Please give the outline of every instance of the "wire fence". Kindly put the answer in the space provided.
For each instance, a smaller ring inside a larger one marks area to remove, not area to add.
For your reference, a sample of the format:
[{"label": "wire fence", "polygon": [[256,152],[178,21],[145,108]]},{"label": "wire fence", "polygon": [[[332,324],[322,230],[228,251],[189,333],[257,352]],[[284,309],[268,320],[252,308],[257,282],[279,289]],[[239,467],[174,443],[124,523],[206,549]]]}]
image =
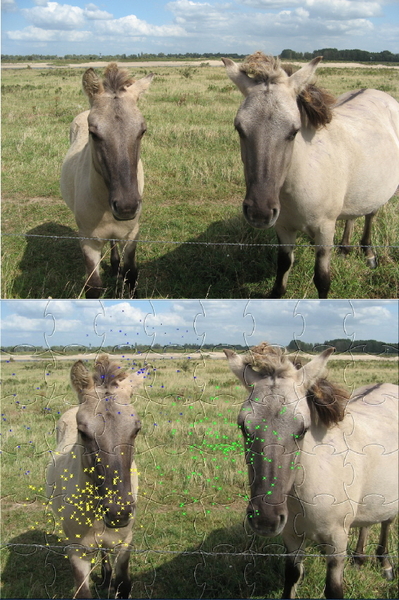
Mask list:
[{"label": "wire fence", "polygon": [[[321,558],[326,556],[326,554],[300,551],[291,553],[285,552],[261,552],[257,551],[225,552],[218,552],[202,550],[172,550],[148,548],[142,549],[137,549],[129,548],[131,554],[141,555],[151,553],[158,555],[169,555],[174,556],[179,555],[183,556],[192,555],[228,557],[277,557],[284,558],[288,556],[295,557],[300,553],[303,558]],[[70,549],[87,550],[91,553],[96,552],[100,550],[112,553],[118,552],[118,548],[107,548],[103,547],[95,549],[75,544],[66,545],[36,544],[6,543],[0,545],[0,549],[27,548],[50,551],[56,554],[62,553],[64,554]],[[381,558],[385,556],[380,554],[364,554],[351,552],[345,553],[329,554],[329,556],[343,556],[346,558],[373,558]],[[390,558],[399,559],[398,551],[395,553],[389,553]],[[277,545],[276,542],[271,545]]]},{"label": "wire fence", "polygon": [[[246,247],[278,247],[283,245],[277,242],[264,243],[250,242],[226,242],[228,241],[217,242],[194,240],[168,240],[139,239],[135,240],[130,240],[140,244],[186,245],[213,246]],[[2,237],[16,237],[63,240],[72,240],[79,241],[84,240],[119,243],[125,243],[129,241],[125,239],[79,236],[38,234],[20,233],[2,233]],[[372,248],[399,249],[399,243],[397,244],[373,244],[369,246],[361,246],[365,248]],[[315,243],[295,243],[295,248],[303,248],[314,247]],[[340,248],[342,244],[325,244],[317,247],[336,248]],[[358,248],[360,244],[345,244],[345,248]]]}]

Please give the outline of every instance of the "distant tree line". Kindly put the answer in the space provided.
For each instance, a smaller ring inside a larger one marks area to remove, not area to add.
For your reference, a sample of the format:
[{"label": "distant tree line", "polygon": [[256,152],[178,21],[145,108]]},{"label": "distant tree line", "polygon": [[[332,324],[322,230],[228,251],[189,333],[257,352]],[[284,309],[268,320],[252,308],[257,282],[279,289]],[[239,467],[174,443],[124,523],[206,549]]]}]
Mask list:
[{"label": "distant tree line", "polygon": [[335,48],[324,48],[310,52],[301,53],[290,49],[284,49],[280,55],[280,58],[291,60],[310,60],[318,56],[323,56],[324,61],[367,62],[399,62],[399,53],[394,54],[387,50],[380,52],[372,52],[356,49],[339,50]]},{"label": "distant tree line", "polygon": [[[70,63],[97,61],[104,61],[108,62],[114,60],[121,62],[125,61],[174,60],[191,60],[196,59],[201,60],[220,59],[224,56],[234,59],[243,59],[246,55],[234,53],[170,53],[166,54],[161,52],[157,54],[153,53],[121,54],[113,55],[79,54],[68,54],[63,57],[52,55],[37,54],[21,55],[10,55],[2,54],[0,59],[4,62],[28,62],[55,61],[59,64],[64,61]],[[380,52],[370,52],[365,50],[351,49],[339,50],[335,48],[324,48],[310,52],[298,52],[291,49],[285,49],[280,53],[280,58],[291,60],[310,60],[317,56],[323,56],[325,61],[368,62],[399,62],[399,53],[395,54],[387,50]]]},{"label": "distant tree line", "polygon": [[343,353],[348,352],[355,353],[374,354],[378,355],[383,354],[395,355],[399,353],[398,344],[394,343],[390,344],[374,340],[361,340],[353,341],[346,338],[341,339],[335,339],[326,341],[321,344],[317,344],[307,343],[300,340],[293,340],[288,344],[287,349],[292,351],[299,350],[306,352],[313,352],[320,349],[321,346],[334,347],[338,353]]},{"label": "distant tree line", "polygon": [[39,61],[76,62],[105,61],[106,62],[114,60],[121,62],[126,61],[153,61],[158,60],[162,61],[173,60],[191,60],[196,59],[201,60],[218,59],[227,56],[233,59],[241,59],[245,57],[245,54],[227,53],[184,53],[186,54],[170,53],[166,54],[161,52],[157,54],[147,53],[107,55],[98,55],[92,54],[86,55],[68,54],[62,57],[51,55],[34,54],[24,55],[1,55],[1,60],[5,62],[41,62]]},{"label": "distant tree line", "polygon": [[[11,346],[5,346],[0,348],[1,354],[41,354],[47,352],[64,355],[81,354],[100,351],[111,354],[147,353],[149,351],[160,353],[192,353],[200,351],[204,352],[220,351],[224,348],[232,347],[239,352],[247,351],[247,346],[223,344],[218,345],[210,344],[197,345],[193,344],[176,345],[146,344],[137,344],[131,344],[108,346],[104,346],[100,348],[80,345],[71,345],[67,346],[57,345],[46,348],[27,345]],[[353,353],[397,355],[399,351],[397,342],[391,344],[374,340],[366,340],[352,341],[344,338],[342,339],[335,339],[316,344],[304,342],[300,340],[291,340],[287,347],[288,351],[319,352],[321,347],[334,347],[338,353],[349,352]]]}]

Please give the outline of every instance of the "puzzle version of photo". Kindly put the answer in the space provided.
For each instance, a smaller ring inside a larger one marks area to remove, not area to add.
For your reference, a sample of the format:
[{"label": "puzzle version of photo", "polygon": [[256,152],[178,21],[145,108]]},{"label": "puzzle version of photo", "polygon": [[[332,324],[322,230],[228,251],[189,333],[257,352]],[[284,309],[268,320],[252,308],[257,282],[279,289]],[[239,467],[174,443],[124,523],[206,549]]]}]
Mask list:
[{"label": "puzzle version of photo", "polygon": [[3,598],[226,598],[397,598],[398,592],[398,301],[187,300],[175,301],[1,301],[2,350],[1,355],[1,593]]}]

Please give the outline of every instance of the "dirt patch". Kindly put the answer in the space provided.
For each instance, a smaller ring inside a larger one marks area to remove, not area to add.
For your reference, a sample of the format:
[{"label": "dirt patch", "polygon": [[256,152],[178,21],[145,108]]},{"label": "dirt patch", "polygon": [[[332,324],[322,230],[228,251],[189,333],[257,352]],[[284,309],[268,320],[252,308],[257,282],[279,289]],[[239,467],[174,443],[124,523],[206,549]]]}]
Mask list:
[{"label": "dirt patch", "polygon": [[[223,352],[211,352],[173,353],[158,353],[149,351],[148,353],[136,354],[114,354],[109,357],[115,360],[159,360],[184,359],[193,359],[202,360],[207,358],[215,360],[224,360],[225,356]],[[59,361],[88,360],[94,361],[99,354],[95,353],[54,356],[49,353],[41,355],[13,355],[12,360],[17,362],[22,361],[39,361],[48,360],[54,357]],[[336,354],[330,360],[352,360],[357,361],[364,360],[399,362],[399,357],[346,353],[348,354]],[[8,354],[0,356],[0,361],[9,361],[12,357]],[[314,358],[314,355],[306,354],[301,354],[301,357],[308,359]]]},{"label": "dirt patch", "polygon": [[[222,60],[208,60],[204,59],[197,61],[154,61],[136,62],[133,61],[117,63],[122,67],[137,68],[141,67],[145,68],[168,67],[200,66],[202,64],[208,65],[214,67],[223,67]],[[103,68],[109,63],[102,61],[95,61],[91,62],[76,64],[68,64],[60,66],[56,66],[49,63],[1,63],[1,69],[25,69],[29,67],[35,69],[84,68]],[[366,64],[347,62],[349,63],[335,62],[323,62],[321,66],[325,67],[342,68],[393,69],[399,70],[399,66],[390,66],[379,64]],[[295,65],[302,66],[306,63],[293,61],[284,61]]]}]

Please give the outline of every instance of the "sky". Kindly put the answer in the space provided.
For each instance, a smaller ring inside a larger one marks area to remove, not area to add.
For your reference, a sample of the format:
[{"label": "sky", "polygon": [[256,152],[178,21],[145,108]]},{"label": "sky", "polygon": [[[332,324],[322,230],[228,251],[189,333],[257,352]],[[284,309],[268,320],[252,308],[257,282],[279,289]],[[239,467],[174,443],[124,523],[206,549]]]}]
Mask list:
[{"label": "sky", "polygon": [[148,345],[159,344],[165,348],[187,344],[211,344],[216,346],[255,345],[263,341],[284,346],[294,339],[310,343],[318,343],[337,338],[346,338],[356,344],[357,340],[373,339],[389,343],[398,342],[398,302],[394,300],[321,300],[164,300],[104,301],[2,300],[1,305],[1,346],[33,345],[42,347],[80,345],[94,349],[103,346],[121,346],[125,352],[136,343]]},{"label": "sky", "polygon": [[306,52],[328,47],[341,49],[356,48],[375,52],[389,50],[394,53],[399,52],[399,0],[255,0],[211,1],[176,0],[168,2],[161,0],[105,0],[94,3],[77,0],[65,3],[42,0],[2,0],[2,54],[48,54],[62,56],[66,54],[116,54],[210,52],[249,54],[257,50],[276,55],[286,48]]}]

